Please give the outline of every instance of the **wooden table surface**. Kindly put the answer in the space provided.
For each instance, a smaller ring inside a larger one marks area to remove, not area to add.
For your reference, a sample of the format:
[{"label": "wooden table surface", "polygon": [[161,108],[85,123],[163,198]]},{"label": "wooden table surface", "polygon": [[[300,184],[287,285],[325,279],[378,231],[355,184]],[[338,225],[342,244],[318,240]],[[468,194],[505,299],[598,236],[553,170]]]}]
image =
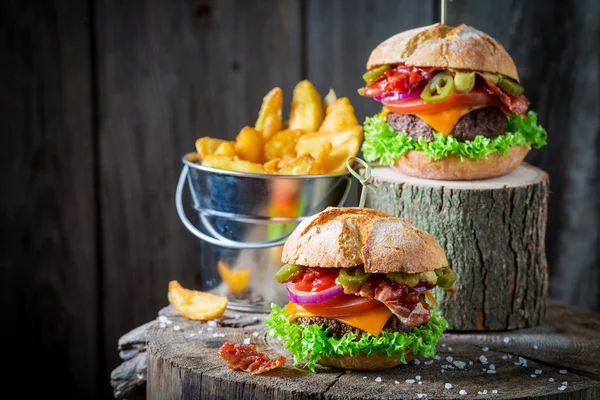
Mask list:
[{"label": "wooden table surface", "polygon": [[278,340],[270,337],[263,322],[266,315],[227,312],[218,320],[210,323],[187,320],[169,306],[160,311],[159,317],[122,337],[119,343],[120,355],[124,361],[111,375],[115,398],[129,398],[290,399],[320,398],[324,399],[483,398],[503,399],[510,398],[600,399],[600,314],[550,300],[547,319],[537,327],[512,331],[460,333],[446,332],[438,344],[438,354],[433,360],[422,359],[387,371],[371,372],[346,371],[323,367],[312,373],[292,366],[290,356],[284,367],[262,375],[255,375],[229,370],[215,352],[226,341],[241,343],[246,339],[270,356],[288,355]]}]

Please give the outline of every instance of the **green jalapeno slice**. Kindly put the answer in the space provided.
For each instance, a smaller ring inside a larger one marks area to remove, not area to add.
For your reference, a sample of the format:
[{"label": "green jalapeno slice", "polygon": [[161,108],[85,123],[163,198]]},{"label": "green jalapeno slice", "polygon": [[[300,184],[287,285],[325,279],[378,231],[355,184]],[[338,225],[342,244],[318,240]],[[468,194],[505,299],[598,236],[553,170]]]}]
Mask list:
[{"label": "green jalapeno slice", "polygon": [[363,267],[349,268],[351,269],[344,268],[340,269],[337,280],[339,284],[345,287],[355,287],[362,286],[370,278],[370,274],[364,272]]},{"label": "green jalapeno slice", "polygon": [[454,79],[448,72],[441,72],[436,74],[426,87],[423,90],[420,97],[428,103],[433,103],[445,101],[453,94],[455,90]]},{"label": "green jalapeno slice", "polygon": [[276,279],[279,283],[283,283],[290,280],[296,276],[305,269],[305,267],[293,264],[286,264],[280,268],[274,275]]},{"label": "green jalapeno slice", "polygon": [[449,267],[445,267],[441,269],[435,270],[435,272],[438,277],[436,284],[442,288],[449,288],[453,285],[457,278],[457,274]]},{"label": "green jalapeno slice", "polygon": [[363,78],[367,84],[370,84],[378,80],[382,77],[384,76],[385,71],[389,70],[391,69],[391,65],[383,65],[381,66],[368,71],[363,74]]}]

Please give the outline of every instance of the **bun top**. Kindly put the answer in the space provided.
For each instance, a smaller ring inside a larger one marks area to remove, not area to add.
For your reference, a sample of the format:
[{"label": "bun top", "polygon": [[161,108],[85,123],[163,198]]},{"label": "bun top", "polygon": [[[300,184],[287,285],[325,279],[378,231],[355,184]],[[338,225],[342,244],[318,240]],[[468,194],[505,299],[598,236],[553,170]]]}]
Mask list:
[{"label": "bun top", "polygon": [[462,69],[503,74],[519,82],[519,78],[515,64],[511,57],[500,43],[486,34],[470,26],[463,24],[453,27],[437,23],[432,25],[416,28],[399,33],[391,37],[380,44],[372,51],[367,63],[368,70],[381,65],[403,63],[408,66],[432,67]]},{"label": "bun top", "polygon": [[364,264],[365,273],[385,273],[394,272],[417,273],[439,269],[449,266],[445,254],[438,242],[429,234],[415,227],[408,221],[373,209],[348,207],[329,207],[323,211],[305,220],[297,226],[285,243],[282,255],[282,262],[308,266],[331,268],[348,268]]}]

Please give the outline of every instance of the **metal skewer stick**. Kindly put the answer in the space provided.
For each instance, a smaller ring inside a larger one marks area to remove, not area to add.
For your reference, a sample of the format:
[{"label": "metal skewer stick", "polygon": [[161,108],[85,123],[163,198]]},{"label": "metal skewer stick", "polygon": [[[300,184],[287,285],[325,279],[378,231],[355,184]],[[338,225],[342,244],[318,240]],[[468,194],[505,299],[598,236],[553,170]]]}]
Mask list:
[{"label": "metal skewer stick", "polygon": [[447,0],[440,0],[440,19],[442,24],[446,24],[447,8]]}]

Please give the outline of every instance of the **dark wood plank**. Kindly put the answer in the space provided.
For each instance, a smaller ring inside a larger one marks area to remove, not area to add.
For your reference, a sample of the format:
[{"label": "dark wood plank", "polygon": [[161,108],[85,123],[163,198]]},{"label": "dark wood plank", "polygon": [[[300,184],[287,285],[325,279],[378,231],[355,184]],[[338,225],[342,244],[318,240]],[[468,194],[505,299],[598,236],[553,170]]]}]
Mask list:
[{"label": "dark wood plank", "polygon": [[0,159],[0,185],[2,192],[0,199],[0,296],[3,306],[3,359],[10,360],[9,373],[3,380],[7,386],[19,387],[18,381],[28,380],[23,386],[27,397],[95,398],[101,396],[97,383],[98,341],[96,231],[92,95],[89,6],[87,1],[7,1],[0,5],[0,118],[2,122],[3,155]]},{"label": "dark wood plank", "polygon": [[[233,139],[244,125],[255,122],[263,96],[274,86],[281,86],[289,103],[293,87],[300,78],[300,1],[224,1],[168,2],[155,0],[146,2],[100,2],[97,6],[97,22],[101,128],[100,137],[101,167],[101,208],[103,216],[105,336],[108,349],[116,349],[118,336],[150,318],[166,297],[168,280],[175,279],[190,287],[198,270],[197,251],[192,235],[187,232],[177,217],[174,204],[175,185],[181,168],[181,157],[194,149],[194,139],[205,135]],[[118,362],[115,352],[108,351],[105,358],[108,369],[114,368]]]},{"label": "dark wood plank", "polygon": [[[418,394],[427,394],[427,398],[513,398],[552,399],[590,399],[600,397],[600,360],[589,356],[600,352],[600,343],[596,340],[600,319],[600,315],[551,300],[547,319],[538,327],[508,332],[478,333],[445,333],[438,344],[437,356],[432,359],[424,359],[384,371],[367,372],[342,370],[318,366],[316,374],[292,366],[290,356],[279,341],[269,336],[263,323],[264,315],[258,315],[258,321],[245,326],[232,327],[231,321],[245,320],[257,314],[236,314],[228,312],[211,327],[207,322],[191,321],[182,317],[170,306],[160,311],[163,319],[147,325],[148,398],[171,397],[197,398],[199,394],[206,398],[281,399],[322,398],[329,399],[392,399],[419,398]],[[245,340],[250,341],[260,351],[273,358],[282,355],[289,357],[287,363],[281,368],[262,375],[250,375],[242,372],[229,370],[215,352],[226,341],[241,343]],[[460,390],[464,390],[468,393],[462,397]]]},{"label": "dark wood plank", "polygon": [[598,109],[600,46],[597,21],[600,10],[600,3],[594,0],[586,0],[574,2],[537,0],[524,2],[484,2],[473,0],[456,0],[449,3],[447,23],[454,25],[465,23],[484,31],[501,42],[515,60],[526,95],[531,101],[531,108],[539,113],[539,118],[549,135],[549,146],[528,154],[527,161],[548,171],[550,178],[550,191],[547,244],[550,272],[550,295],[586,307],[600,309],[600,251],[598,232],[600,220],[600,206],[596,194],[600,192],[600,171],[598,167],[600,124]]}]

